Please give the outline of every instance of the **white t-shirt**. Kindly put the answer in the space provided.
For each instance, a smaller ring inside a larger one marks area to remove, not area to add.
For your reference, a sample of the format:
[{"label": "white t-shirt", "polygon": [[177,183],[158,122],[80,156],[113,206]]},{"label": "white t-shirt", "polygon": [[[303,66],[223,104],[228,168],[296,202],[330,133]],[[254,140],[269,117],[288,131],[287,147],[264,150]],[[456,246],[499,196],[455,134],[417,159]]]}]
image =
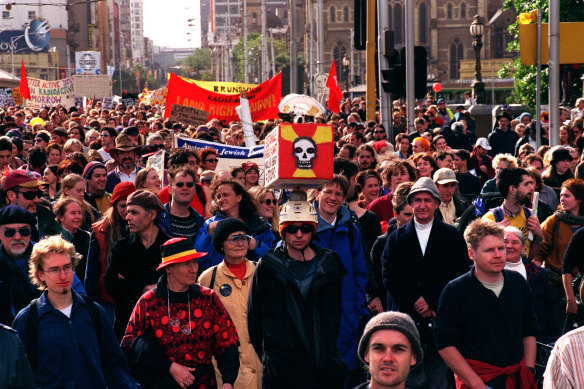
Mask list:
[{"label": "white t-shirt", "polygon": [[67,307],[63,309],[59,310],[61,312],[67,316],[69,318],[71,317],[72,307],[73,304],[72,304]]},{"label": "white t-shirt", "polygon": [[103,160],[104,163],[113,158],[111,156],[104,148],[102,148],[98,150],[98,152],[101,156]]}]

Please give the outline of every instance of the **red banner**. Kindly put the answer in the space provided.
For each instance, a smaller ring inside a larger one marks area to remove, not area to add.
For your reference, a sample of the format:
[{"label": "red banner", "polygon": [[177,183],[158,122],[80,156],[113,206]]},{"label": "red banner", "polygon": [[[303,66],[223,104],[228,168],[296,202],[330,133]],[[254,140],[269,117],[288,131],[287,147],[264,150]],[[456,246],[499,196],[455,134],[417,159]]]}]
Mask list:
[{"label": "red banner", "polygon": [[[164,116],[168,119],[173,104],[177,104],[192,107],[209,112],[209,119],[216,118],[225,123],[240,120],[235,110],[236,107],[240,105],[240,99],[239,94],[222,94],[209,91],[191,82],[189,82],[176,75],[171,73],[168,83],[168,90],[166,99],[165,112]],[[256,121],[270,119],[274,119],[278,117],[278,108],[281,98],[281,72],[277,75],[247,92],[250,108],[252,120]]]}]

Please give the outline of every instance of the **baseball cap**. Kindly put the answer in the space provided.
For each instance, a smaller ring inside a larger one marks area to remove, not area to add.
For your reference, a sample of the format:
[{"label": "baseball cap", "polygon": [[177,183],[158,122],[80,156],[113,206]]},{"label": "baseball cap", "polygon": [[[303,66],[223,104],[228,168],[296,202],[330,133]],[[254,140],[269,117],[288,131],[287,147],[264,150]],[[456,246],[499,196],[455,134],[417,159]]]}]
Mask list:
[{"label": "baseball cap", "polygon": [[475,144],[475,148],[477,145],[486,150],[491,150],[491,147],[487,139],[483,137],[479,138],[478,138]]},{"label": "baseball cap", "polygon": [[13,170],[6,175],[3,181],[2,186],[3,191],[19,186],[27,188],[33,188],[42,185],[46,183],[39,179],[31,172],[23,170]]},{"label": "baseball cap", "polygon": [[434,174],[433,179],[436,184],[445,184],[453,182],[458,183],[455,172],[452,169],[448,168],[439,168]]}]

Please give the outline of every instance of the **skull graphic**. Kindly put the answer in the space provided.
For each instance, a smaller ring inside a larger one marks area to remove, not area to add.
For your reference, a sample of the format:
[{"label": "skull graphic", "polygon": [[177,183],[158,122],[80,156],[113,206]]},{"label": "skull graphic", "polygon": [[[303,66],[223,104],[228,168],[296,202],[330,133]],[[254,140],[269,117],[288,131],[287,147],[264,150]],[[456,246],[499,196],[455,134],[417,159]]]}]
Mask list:
[{"label": "skull graphic", "polygon": [[296,164],[298,169],[312,169],[314,160],[316,157],[316,144],[312,138],[306,137],[299,137],[294,141],[293,146],[293,154],[296,160]]}]

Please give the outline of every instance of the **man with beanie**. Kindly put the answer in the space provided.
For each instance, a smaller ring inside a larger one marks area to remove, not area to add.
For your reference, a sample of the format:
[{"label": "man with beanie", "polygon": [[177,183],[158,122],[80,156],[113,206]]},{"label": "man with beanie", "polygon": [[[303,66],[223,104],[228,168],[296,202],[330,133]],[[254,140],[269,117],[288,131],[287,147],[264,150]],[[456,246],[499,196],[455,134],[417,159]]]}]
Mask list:
[{"label": "man with beanie", "polygon": [[[432,388],[447,388],[447,368],[434,347],[432,325],[441,292],[448,282],[466,272],[470,264],[464,239],[454,227],[434,219],[435,212],[438,208],[441,200],[440,193],[431,178],[423,177],[415,182],[407,198],[414,211],[414,217],[405,225],[400,227],[389,236],[381,259],[383,283],[395,301],[400,311],[409,314],[417,324],[423,345],[426,349],[426,355],[423,366],[426,382],[432,384]],[[411,387],[424,387],[424,382],[419,382]],[[419,380],[424,381],[421,374]]]},{"label": "man with beanie", "polygon": [[367,364],[371,380],[356,387],[355,389],[404,389],[410,370],[421,365],[423,358],[423,354],[418,331],[412,319],[406,314],[398,312],[385,312],[377,315],[370,320],[366,326],[363,334],[359,343],[358,354],[360,359]]},{"label": "man with beanie", "polygon": [[116,300],[114,329],[119,340],[123,336],[129,318],[136,303],[142,294],[155,287],[158,279],[163,273],[156,270],[161,260],[160,247],[170,238],[156,223],[158,215],[166,210],[156,195],[146,190],[140,190],[129,195],[127,199],[127,219],[130,235],[115,242],[112,248],[108,267],[105,272],[104,279],[106,290]]},{"label": "man with beanie", "polygon": [[346,270],[339,256],[333,251],[324,249],[313,242],[318,221],[318,216],[313,206],[293,191],[290,201],[283,205],[280,215],[280,231],[283,241],[282,245],[267,252],[258,263],[253,278],[248,303],[247,325],[251,343],[263,365],[262,388],[269,389],[324,388],[329,389],[343,388],[347,369],[336,344],[341,320],[342,284]]},{"label": "man with beanie", "polygon": [[106,192],[107,176],[107,170],[104,164],[98,161],[91,161],[86,165],[83,173],[83,177],[87,182],[87,186],[84,197],[87,202],[100,211],[102,215],[111,207],[110,198],[110,194]]},{"label": "man with beanie", "polygon": [[532,294],[526,280],[517,272],[504,269],[506,262],[506,252],[503,228],[491,220],[477,219],[466,228],[464,235],[468,248],[468,255],[475,265],[472,269],[449,283],[441,295],[435,322],[434,334],[436,347],[444,360],[455,375],[457,388],[482,388],[500,389],[511,388],[532,389],[537,388],[533,374],[535,365],[537,322],[534,311]]}]

